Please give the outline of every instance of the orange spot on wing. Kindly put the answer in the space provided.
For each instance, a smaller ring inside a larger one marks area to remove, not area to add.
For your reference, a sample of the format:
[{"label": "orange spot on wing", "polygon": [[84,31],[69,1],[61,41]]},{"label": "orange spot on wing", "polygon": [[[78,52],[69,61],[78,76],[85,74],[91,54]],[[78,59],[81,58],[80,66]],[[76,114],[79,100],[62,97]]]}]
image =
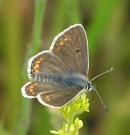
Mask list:
[{"label": "orange spot on wing", "polygon": [[32,87],[31,89],[30,87],[29,92],[32,93],[33,91]]},{"label": "orange spot on wing", "polygon": [[32,89],[38,84],[36,83],[34,83],[30,85],[29,88]]},{"label": "orange spot on wing", "polygon": [[39,73],[40,71],[40,65],[41,61],[39,60],[35,62],[34,66],[33,70],[34,68],[34,72]]},{"label": "orange spot on wing", "polygon": [[43,61],[43,58],[38,59],[41,61]]},{"label": "orange spot on wing", "polygon": [[45,95],[45,99],[48,101],[51,101],[50,98],[51,97],[47,95],[46,97]]},{"label": "orange spot on wing", "polygon": [[64,41],[68,41],[69,40],[66,36],[64,39]]},{"label": "orange spot on wing", "polygon": [[39,64],[42,62],[39,60],[37,60],[36,63]]},{"label": "orange spot on wing", "polygon": [[60,43],[61,46],[65,44],[64,43],[62,40]]},{"label": "orange spot on wing", "polygon": [[36,95],[37,94],[33,91],[32,90],[32,95]]},{"label": "orange spot on wing", "polygon": [[31,89],[32,89],[35,87],[33,86],[28,87]]},{"label": "orange spot on wing", "polygon": [[35,68],[39,68],[40,67],[38,63],[37,65],[36,63]]},{"label": "orange spot on wing", "polygon": [[39,65],[35,65],[34,68],[34,72],[39,73],[40,72],[39,69]]},{"label": "orange spot on wing", "polygon": [[38,90],[34,87],[38,84],[36,83],[34,83],[30,85],[29,88],[29,92],[30,94],[35,96],[36,94],[36,90]]}]

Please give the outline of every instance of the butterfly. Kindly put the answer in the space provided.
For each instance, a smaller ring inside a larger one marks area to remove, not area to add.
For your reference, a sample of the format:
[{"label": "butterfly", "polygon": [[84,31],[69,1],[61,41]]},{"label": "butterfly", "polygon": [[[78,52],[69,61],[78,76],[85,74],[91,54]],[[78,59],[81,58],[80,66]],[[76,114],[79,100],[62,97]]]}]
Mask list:
[{"label": "butterfly", "polygon": [[51,46],[50,46],[49,50],[43,51],[37,54],[28,60],[28,64],[27,71],[30,82],[26,83],[21,89],[22,95],[26,98],[37,98],[39,102],[43,105],[54,108],[59,108],[70,102],[76,97],[82,93],[86,91],[90,91],[93,89],[95,89],[91,82],[91,81],[88,80],[89,62],[88,42],[86,33],[82,25],[80,24],[75,24],[66,29],[62,32],[57,35],[54,39]]}]

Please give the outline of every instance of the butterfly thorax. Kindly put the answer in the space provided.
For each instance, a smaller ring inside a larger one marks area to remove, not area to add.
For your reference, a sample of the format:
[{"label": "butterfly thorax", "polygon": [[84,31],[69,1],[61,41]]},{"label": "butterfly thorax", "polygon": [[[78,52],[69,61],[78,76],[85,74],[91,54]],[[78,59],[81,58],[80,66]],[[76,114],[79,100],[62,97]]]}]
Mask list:
[{"label": "butterfly thorax", "polygon": [[69,74],[67,74],[67,73],[63,75],[59,75],[47,74],[43,73],[45,74],[34,74],[36,75],[32,74],[31,77],[31,79],[32,81],[36,81],[46,83],[56,84],[64,86],[64,87],[68,87],[79,86],[83,88],[88,88],[89,84],[89,82],[87,78],[83,75],[75,73]]}]

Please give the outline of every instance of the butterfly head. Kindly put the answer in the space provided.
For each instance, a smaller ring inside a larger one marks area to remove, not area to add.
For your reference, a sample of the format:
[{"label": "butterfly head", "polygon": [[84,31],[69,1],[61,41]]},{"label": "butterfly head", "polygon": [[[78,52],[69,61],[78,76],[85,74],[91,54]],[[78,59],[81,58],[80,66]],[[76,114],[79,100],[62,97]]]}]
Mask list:
[{"label": "butterfly head", "polygon": [[92,84],[92,82],[88,81],[86,87],[85,88],[89,91],[93,90],[95,88]]}]

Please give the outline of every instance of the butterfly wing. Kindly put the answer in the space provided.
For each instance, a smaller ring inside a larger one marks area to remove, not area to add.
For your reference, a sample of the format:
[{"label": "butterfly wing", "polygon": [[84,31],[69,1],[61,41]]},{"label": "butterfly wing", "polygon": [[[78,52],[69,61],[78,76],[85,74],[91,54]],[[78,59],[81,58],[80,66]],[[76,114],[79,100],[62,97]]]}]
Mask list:
[{"label": "butterfly wing", "polygon": [[74,25],[65,30],[61,33],[55,37],[50,48],[50,49],[54,54],[60,58],[65,65],[67,65],[68,71],[70,72],[74,72],[82,74],[86,76],[88,72],[89,64],[88,46],[86,33],[84,29],[81,24],[78,24]]},{"label": "butterfly wing", "polygon": [[38,101],[42,104],[53,108],[59,108],[63,106],[73,100],[76,96],[77,94],[78,96],[79,91],[78,89],[73,87],[74,88],[69,87],[71,88],[68,88],[60,90],[45,92],[42,93],[37,96]]},{"label": "butterfly wing", "polygon": [[29,77],[33,82],[30,82],[26,84],[22,87],[22,93],[24,97],[31,98],[36,98],[40,101],[39,102],[45,105],[52,107],[60,107],[69,102],[81,91],[84,88],[76,85],[65,87],[61,85],[44,82],[41,83],[38,78],[39,76],[41,79],[41,76],[47,74],[47,76],[53,75],[58,76],[63,76],[67,73],[71,73],[82,74],[86,77],[88,70],[88,64],[89,66],[88,59],[88,54],[87,41],[86,34],[83,27],[81,25],[77,24],[70,27],[58,35],[54,40],[49,51],[43,51],[39,53],[33,57],[28,61],[28,66],[27,70]]},{"label": "butterfly wing", "polygon": [[29,82],[23,86],[21,90],[23,96],[27,98],[37,98],[40,103],[47,106],[55,108],[57,108],[61,107],[65,104],[69,102],[74,99],[74,97],[84,88],[77,86],[79,87],[75,86],[69,87],[65,87],[61,85],[55,84],[46,83],[34,82]]},{"label": "butterfly wing", "polygon": [[48,83],[41,83],[37,81],[33,81],[35,82],[29,82],[24,85],[21,89],[22,95],[26,98],[36,98],[36,96],[40,93],[45,92],[43,91],[48,91],[53,89],[53,85],[51,85]]},{"label": "butterfly wing", "polygon": [[36,78],[34,77],[40,75],[44,74],[55,75],[60,75],[66,72],[67,72],[67,65],[66,65],[56,56],[49,51],[43,51],[41,52],[29,59],[28,63],[28,67],[27,70],[29,78],[32,80],[32,78]]},{"label": "butterfly wing", "polygon": [[49,51],[43,51],[32,57],[28,62],[28,69],[27,69],[30,80],[31,79],[33,74],[35,78],[35,75],[40,74],[49,74],[62,75],[66,73],[77,73],[82,74],[86,76],[88,71],[89,66],[88,51],[87,39],[85,31],[82,25],[78,24],[70,27],[55,37],[52,43],[51,47]]}]

